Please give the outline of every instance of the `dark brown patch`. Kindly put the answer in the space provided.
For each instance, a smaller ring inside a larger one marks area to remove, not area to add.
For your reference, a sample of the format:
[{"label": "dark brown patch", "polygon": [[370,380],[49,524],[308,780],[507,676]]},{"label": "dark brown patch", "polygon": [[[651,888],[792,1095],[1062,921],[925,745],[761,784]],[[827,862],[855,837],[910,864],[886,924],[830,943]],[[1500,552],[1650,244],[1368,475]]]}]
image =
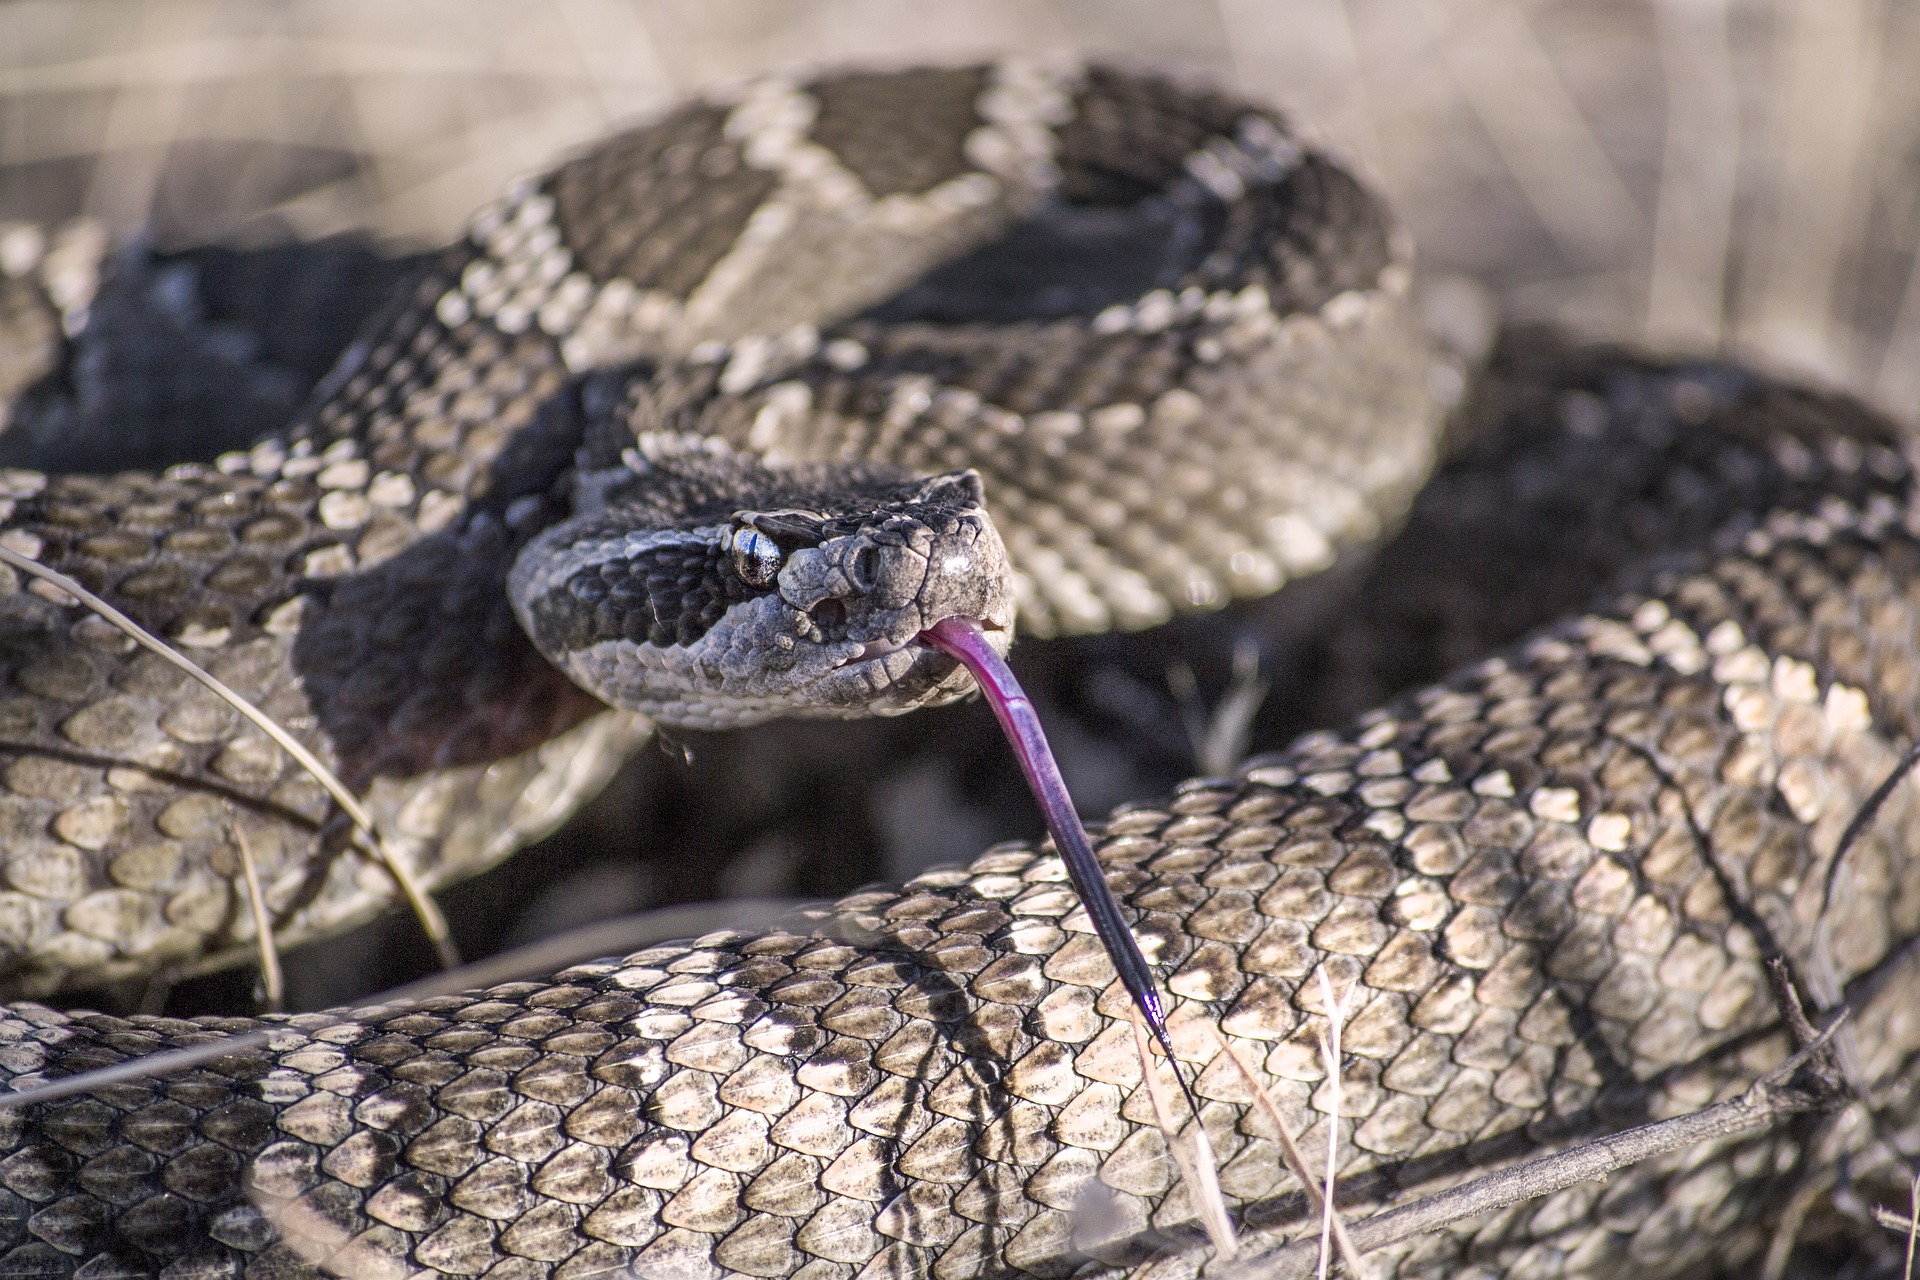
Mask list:
[{"label": "dark brown patch", "polygon": [[1166,79],[1121,73],[1108,68],[1088,68],[1075,100],[1073,117],[1059,128],[1056,160],[1062,174],[1062,196],[1074,203],[1128,205],[1164,187],[1183,173],[1184,161],[1212,136],[1231,136],[1239,119],[1253,110],[1247,104],[1222,94],[1185,88]]},{"label": "dark brown patch", "polygon": [[747,221],[779,182],[776,175],[747,166],[738,147],[723,136],[726,109],[695,103],[655,123],[616,137],[558,168],[545,186],[554,199],[559,227],[577,262],[598,280],[618,278],[680,298],[688,297],[731,249]]},{"label": "dark brown patch", "polygon": [[924,68],[881,74],[848,74],[809,87],[820,108],[810,137],[831,150],[876,198],[896,194],[920,195],[947,180],[977,169],[962,150],[967,135],[981,123],[975,105],[986,85],[987,69],[974,67],[954,69]]},{"label": "dark brown patch", "polygon": [[1321,155],[1309,154],[1276,185],[1251,187],[1243,200],[1224,207],[1211,249],[1189,281],[1206,289],[1234,289],[1258,282],[1267,289],[1272,307],[1281,314],[1313,311],[1340,292],[1376,288],[1380,271],[1391,262],[1391,217],[1383,203],[1357,180]]}]

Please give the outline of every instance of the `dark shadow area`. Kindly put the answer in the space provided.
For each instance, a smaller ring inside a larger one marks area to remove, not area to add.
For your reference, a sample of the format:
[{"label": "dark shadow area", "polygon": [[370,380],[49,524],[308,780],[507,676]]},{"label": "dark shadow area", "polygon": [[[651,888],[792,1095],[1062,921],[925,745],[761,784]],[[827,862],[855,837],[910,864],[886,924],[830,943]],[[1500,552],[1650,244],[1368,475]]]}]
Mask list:
[{"label": "dark shadow area", "polygon": [[0,464],[61,472],[108,472],[210,460],[286,427],[359,328],[425,260],[425,255],[386,255],[362,237],[341,236],[315,242],[251,249],[205,247],[164,254],[138,242],[110,254],[100,263],[101,285],[87,309],[85,329],[48,357],[53,369],[18,396],[0,440]]}]

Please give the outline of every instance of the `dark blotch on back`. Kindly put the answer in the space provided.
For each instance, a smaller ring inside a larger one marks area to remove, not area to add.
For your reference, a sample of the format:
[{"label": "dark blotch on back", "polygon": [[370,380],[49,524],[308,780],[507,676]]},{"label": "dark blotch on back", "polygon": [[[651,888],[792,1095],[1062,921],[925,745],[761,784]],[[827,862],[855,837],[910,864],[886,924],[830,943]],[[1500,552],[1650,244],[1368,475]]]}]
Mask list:
[{"label": "dark blotch on back", "polygon": [[[1208,196],[1197,204],[1201,246],[1176,277],[1155,282],[1172,288],[1237,289],[1253,283],[1265,286],[1275,309],[1282,314],[1312,310],[1343,290],[1374,288],[1380,270],[1390,262],[1391,217],[1382,201],[1326,158],[1309,151],[1279,183],[1251,186],[1243,199],[1230,205]],[[1185,161],[1215,137],[1233,138],[1242,120],[1258,113],[1286,132],[1283,120],[1231,96],[1096,67],[1088,70],[1073,118],[1058,129],[1062,195],[1073,205],[1134,206],[1179,183],[1195,195],[1201,189],[1186,176]]]},{"label": "dark blotch on back", "polygon": [[723,136],[726,109],[695,103],[651,124],[610,140],[557,169],[545,186],[554,199],[561,234],[580,264],[598,280],[619,277],[682,299],[691,293],[733,246],[743,226],[778,183],[776,175],[747,166],[737,146]]},{"label": "dark blotch on back", "polygon": [[927,68],[888,73],[846,74],[809,87],[820,108],[810,137],[834,153],[877,198],[895,194],[920,195],[943,182],[976,169],[962,149],[967,135],[981,123],[975,105],[986,85],[987,71],[982,67],[950,69]]},{"label": "dark blotch on back", "polygon": [[1231,136],[1239,119],[1251,110],[1244,102],[1212,91],[1181,86],[1162,78],[1119,73],[1107,68],[1089,67],[1075,101],[1073,117],[1057,130],[1062,197],[1075,204],[1126,206],[1154,193],[1182,175],[1186,158],[1215,136]]},{"label": "dark blotch on back", "polygon": [[[787,376],[812,387],[817,423],[882,421],[893,399],[893,387],[901,378],[923,376],[942,386],[972,391],[985,402],[1016,413],[1031,414],[1056,409],[1084,411],[1119,402],[1150,403],[1178,382],[1179,375],[1196,361],[1191,349],[1199,331],[1189,327],[1154,333],[1093,334],[1066,325],[1035,326],[1019,332],[1017,342],[983,328],[908,325],[891,328],[861,323],[848,326],[844,332],[867,346],[871,358],[851,379],[823,360],[812,361]],[[1020,445],[1009,443],[993,456],[982,456],[976,464],[993,469],[1007,456],[1019,456]],[[820,447],[797,434],[796,448]]]},{"label": "dark blotch on back", "polygon": [[1314,310],[1342,291],[1374,289],[1381,270],[1391,262],[1391,218],[1382,202],[1362,184],[1321,155],[1311,153],[1277,186],[1251,188],[1244,200],[1231,206],[1218,206],[1210,250],[1185,282],[1209,289],[1235,289],[1256,283],[1265,286],[1274,309],[1282,315]]},{"label": "dark blotch on back", "polygon": [[1258,115],[1284,134],[1284,121],[1237,99],[1159,79],[1122,75],[1097,67],[1087,71],[1072,118],[1058,129],[1059,198],[1044,204],[994,240],[936,268],[897,295],[867,310],[862,319],[895,326],[921,321],[942,325],[999,324],[1072,317],[1085,320],[1154,289],[1236,290],[1262,284],[1280,314],[1312,311],[1343,290],[1373,288],[1391,257],[1391,218],[1380,199],[1324,157],[1309,151],[1273,181],[1251,181],[1242,197],[1229,203],[1188,175],[1186,161],[1211,142],[1234,139],[1243,120]]}]

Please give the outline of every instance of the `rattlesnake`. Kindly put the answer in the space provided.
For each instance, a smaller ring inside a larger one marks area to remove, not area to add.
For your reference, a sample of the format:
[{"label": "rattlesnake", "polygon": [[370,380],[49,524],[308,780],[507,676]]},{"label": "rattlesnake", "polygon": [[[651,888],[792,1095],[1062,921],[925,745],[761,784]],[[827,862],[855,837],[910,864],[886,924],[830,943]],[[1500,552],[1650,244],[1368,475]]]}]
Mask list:
[{"label": "rattlesnake", "polygon": [[[560,662],[594,642],[636,647],[573,673],[670,721],[750,721],[768,711],[761,676],[699,646],[797,611],[805,640],[887,671],[862,687],[888,711],[964,688],[899,625],[849,609],[859,546],[809,562],[819,590],[788,599],[786,576],[825,535],[868,536],[819,489],[831,462],[895,505],[892,546],[924,567],[956,558],[946,520],[993,566],[978,482],[1006,544],[1006,570],[969,606],[1042,634],[1144,626],[1318,569],[1395,521],[1430,468],[1457,370],[1414,320],[1406,245],[1368,191],[1261,108],[1129,72],[1009,62],[987,67],[760,81],[599,145],[478,215],[467,240],[431,260],[323,384],[293,436],[157,475],[7,474],[7,544],[99,588],[314,740],[371,797],[397,855],[435,883],[472,870],[557,820],[648,728],[638,715],[601,712],[526,641],[502,589]],[[1317,960],[1365,995],[1352,1016],[1344,1180],[1359,1202],[1425,1189],[1528,1149],[1736,1092],[1785,1052],[1760,961],[1783,954],[1825,1003],[1920,930],[1920,891],[1898,811],[1856,852],[1830,909],[1819,892],[1838,829],[1912,736],[1912,478],[1894,430],[1853,406],[1735,374],[1594,357],[1532,395],[1557,413],[1531,447],[1585,467],[1572,500],[1522,464],[1491,501],[1564,519],[1540,555],[1589,556],[1587,582],[1672,539],[1623,602],[1576,618],[1419,696],[1104,824],[1101,848],[1176,1001],[1172,1027],[1249,1236],[1288,1232],[1301,1210],[1207,1025],[1258,1049],[1289,1116],[1324,1142],[1307,975]],[[7,1116],[10,1266],[59,1273],[426,1269],[454,1274],[1059,1274],[1079,1264],[1187,1275],[1206,1260],[1147,1107],[1118,989],[1047,855],[1010,848],[760,936],[724,934],[422,1006],[280,1020],[268,1051]],[[345,849],[312,782],[58,593],[16,582],[6,598],[8,893],[15,990],[29,994],[242,946],[235,833],[267,872],[288,938],[339,927],[390,895],[384,872]],[[1912,961],[1856,1012],[1849,1059],[1881,1110],[1879,1128],[1786,1129],[1678,1157],[1400,1248],[1401,1272],[1663,1269],[1752,1255],[1800,1167],[1875,1172],[1914,1143]],[[125,1021],[12,1006],[3,1025],[10,1074],[52,1073],[253,1022]],[[614,592],[571,588],[615,558],[649,603],[642,627],[592,614]],[[592,536],[566,571],[509,566],[570,516]],[[602,514],[639,500],[684,530],[665,540],[610,529]],[[707,685],[656,699],[630,670],[666,664]],[[765,464],[767,502],[727,504],[713,488]],[[543,584],[590,605],[586,620],[542,613]]]}]

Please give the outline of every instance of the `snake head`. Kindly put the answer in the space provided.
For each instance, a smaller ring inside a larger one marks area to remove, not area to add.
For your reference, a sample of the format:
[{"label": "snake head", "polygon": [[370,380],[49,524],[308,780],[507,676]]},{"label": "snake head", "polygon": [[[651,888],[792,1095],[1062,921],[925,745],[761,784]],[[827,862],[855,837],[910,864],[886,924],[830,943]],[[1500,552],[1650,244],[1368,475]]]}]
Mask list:
[{"label": "snake head", "polygon": [[578,684],[608,702],[686,727],[728,728],[785,716],[848,718],[895,714],[964,697],[974,686],[964,669],[921,637],[948,616],[971,617],[1002,652],[1011,643],[1014,617],[1010,562],[986,508],[978,474],[964,470],[928,478],[870,465],[818,464],[772,469],[737,455],[655,459],[617,501],[544,531],[522,551],[508,583],[517,615],[538,648]]}]

